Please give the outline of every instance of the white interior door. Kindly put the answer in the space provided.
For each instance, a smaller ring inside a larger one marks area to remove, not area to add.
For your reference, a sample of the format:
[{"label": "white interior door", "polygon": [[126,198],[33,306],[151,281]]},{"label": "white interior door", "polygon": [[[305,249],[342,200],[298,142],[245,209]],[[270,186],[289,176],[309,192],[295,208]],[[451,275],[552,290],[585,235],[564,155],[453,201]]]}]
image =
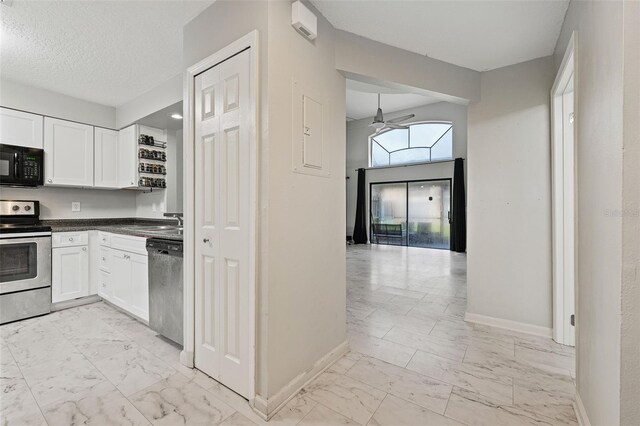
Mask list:
[{"label": "white interior door", "polygon": [[195,162],[195,346],[194,361],[196,367],[245,397],[250,399],[251,379],[251,353],[250,312],[251,266],[250,214],[252,194],[251,176],[252,110],[250,91],[250,51],[246,50],[196,76],[194,104]]},{"label": "white interior door", "polygon": [[563,189],[563,249],[564,265],[563,269],[564,277],[564,310],[566,319],[563,323],[565,345],[575,346],[575,328],[571,323],[570,316],[575,313],[575,193],[575,171],[574,124],[574,100],[573,79],[572,75],[562,97],[563,163],[562,185]]}]

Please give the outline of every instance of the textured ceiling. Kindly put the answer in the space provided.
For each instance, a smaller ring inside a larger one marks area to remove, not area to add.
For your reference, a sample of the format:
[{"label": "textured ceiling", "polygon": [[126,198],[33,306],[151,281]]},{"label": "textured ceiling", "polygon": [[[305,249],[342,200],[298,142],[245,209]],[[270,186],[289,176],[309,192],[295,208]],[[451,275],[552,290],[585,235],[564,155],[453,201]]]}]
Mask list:
[{"label": "textured ceiling", "polygon": [[336,28],[379,42],[450,63],[479,71],[485,71],[553,54],[569,2],[569,0],[531,0],[487,1],[482,0],[464,1],[428,1],[384,0],[378,1],[336,0],[310,0]]},{"label": "textured ceiling", "polygon": [[109,106],[119,106],[182,72],[182,26],[213,2],[211,1],[22,1],[16,0],[7,5],[0,5],[1,32],[0,47],[0,70],[1,77]]},{"label": "textured ceiling", "polygon": [[425,105],[441,101],[440,99],[435,98],[412,93],[408,93],[382,86],[347,79],[346,102],[346,112],[348,120],[355,120],[375,116],[377,109],[377,94],[381,92],[381,106],[385,114]]}]

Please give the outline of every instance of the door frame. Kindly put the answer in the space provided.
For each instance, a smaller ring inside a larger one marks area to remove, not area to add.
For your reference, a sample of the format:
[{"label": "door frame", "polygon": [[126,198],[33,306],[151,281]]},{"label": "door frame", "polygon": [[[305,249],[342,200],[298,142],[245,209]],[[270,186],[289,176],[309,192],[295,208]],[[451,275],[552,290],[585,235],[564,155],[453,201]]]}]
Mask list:
[{"label": "door frame", "polygon": [[[573,159],[572,185],[574,189],[573,204],[573,222],[574,236],[573,247],[569,248],[570,255],[573,259],[573,283],[566,283],[564,278],[565,268],[565,243],[563,222],[564,218],[564,169],[563,96],[568,83],[573,77],[574,109],[574,123],[578,120],[576,108],[578,94],[577,87],[578,76],[576,66],[576,32],[573,32],[570,39],[550,93],[551,121],[551,166],[552,220],[552,270],[553,292],[553,338],[557,343],[568,344],[570,339],[565,330],[572,314],[578,317],[576,300],[578,295],[577,277],[578,265],[578,226],[577,203],[578,198],[577,175],[577,133],[574,129],[573,142],[571,148]],[[572,308],[567,306],[565,296],[569,290],[566,285],[572,285],[574,302],[572,312],[567,312]],[[578,331],[576,319],[576,339]]]},{"label": "door frame", "polygon": [[259,104],[258,46],[259,38],[258,30],[254,30],[204,59],[189,67],[184,74],[183,113],[185,126],[183,127],[184,153],[183,157],[184,181],[184,274],[183,278],[184,310],[184,343],[180,358],[181,364],[194,369],[195,341],[195,270],[196,266],[195,251],[195,130],[195,77],[200,74],[243,51],[249,49],[250,53],[250,69],[249,73],[251,106],[248,123],[251,144],[250,151],[250,220],[249,229],[251,242],[249,271],[250,283],[250,311],[249,328],[250,350],[249,363],[251,377],[249,395],[255,396],[256,368],[256,296],[257,198],[257,176],[259,132],[257,132]]},{"label": "door frame", "polygon": [[450,213],[452,209],[452,198],[453,178],[431,178],[429,179],[415,179],[409,180],[387,181],[383,181],[369,182],[368,210],[369,215],[368,237],[371,244],[378,244],[371,241],[372,230],[371,215],[372,188],[374,185],[393,184],[398,184],[402,183],[405,184],[406,196],[406,206],[407,230],[406,243],[398,246],[432,249],[439,250],[450,250],[441,248],[427,247],[409,246],[408,224],[409,210],[409,183],[443,181],[449,181],[449,197],[450,201],[449,206]]}]

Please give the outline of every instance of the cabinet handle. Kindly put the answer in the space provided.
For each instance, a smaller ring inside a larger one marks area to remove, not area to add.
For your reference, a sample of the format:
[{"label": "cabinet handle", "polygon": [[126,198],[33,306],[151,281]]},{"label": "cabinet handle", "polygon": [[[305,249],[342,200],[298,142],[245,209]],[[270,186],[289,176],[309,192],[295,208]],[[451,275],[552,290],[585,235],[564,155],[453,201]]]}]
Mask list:
[{"label": "cabinet handle", "polygon": [[87,249],[88,248],[84,247],[83,246],[82,251],[87,251]]},{"label": "cabinet handle", "polygon": [[106,259],[105,257],[102,257],[102,260],[103,262],[107,260]]},{"label": "cabinet handle", "polygon": [[208,238],[204,238],[203,241],[203,243],[207,243],[211,240]]},{"label": "cabinet handle", "polygon": [[129,260],[130,258],[130,256],[125,254],[124,256],[124,260],[125,259]]},{"label": "cabinet handle", "polygon": [[48,181],[47,179],[48,183],[52,183],[52,179],[48,179]]},{"label": "cabinet handle", "polygon": [[73,237],[70,237],[69,240],[71,242],[73,242]]}]

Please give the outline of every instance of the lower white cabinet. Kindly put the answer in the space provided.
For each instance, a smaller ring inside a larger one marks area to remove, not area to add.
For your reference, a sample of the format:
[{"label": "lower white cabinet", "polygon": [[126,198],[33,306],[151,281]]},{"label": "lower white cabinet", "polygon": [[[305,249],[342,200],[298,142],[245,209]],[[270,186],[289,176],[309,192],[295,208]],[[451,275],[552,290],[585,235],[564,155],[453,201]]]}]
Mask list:
[{"label": "lower white cabinet", "polygon": [[148,267],[148,259],[145,248],[144,255],[140,247],[144,247],[146,239],[142,238],[119,235],[112,235],[111,238],[104,238],[105,244],[109,241],[123,243],[128,242],[127,247],[138,248],[138,252],[129,251],[104,245],[100,246],[100,272],[99,295],[120,308],[146,321],[149,319]]},{"label": "lower white cabinet", "polygon": [[52,302],[56,303],[87,296],[89,295],[89,252],[86,238],[81,233],[79,238],[77,233],[57,233],[53,235],[52,260]]}]

